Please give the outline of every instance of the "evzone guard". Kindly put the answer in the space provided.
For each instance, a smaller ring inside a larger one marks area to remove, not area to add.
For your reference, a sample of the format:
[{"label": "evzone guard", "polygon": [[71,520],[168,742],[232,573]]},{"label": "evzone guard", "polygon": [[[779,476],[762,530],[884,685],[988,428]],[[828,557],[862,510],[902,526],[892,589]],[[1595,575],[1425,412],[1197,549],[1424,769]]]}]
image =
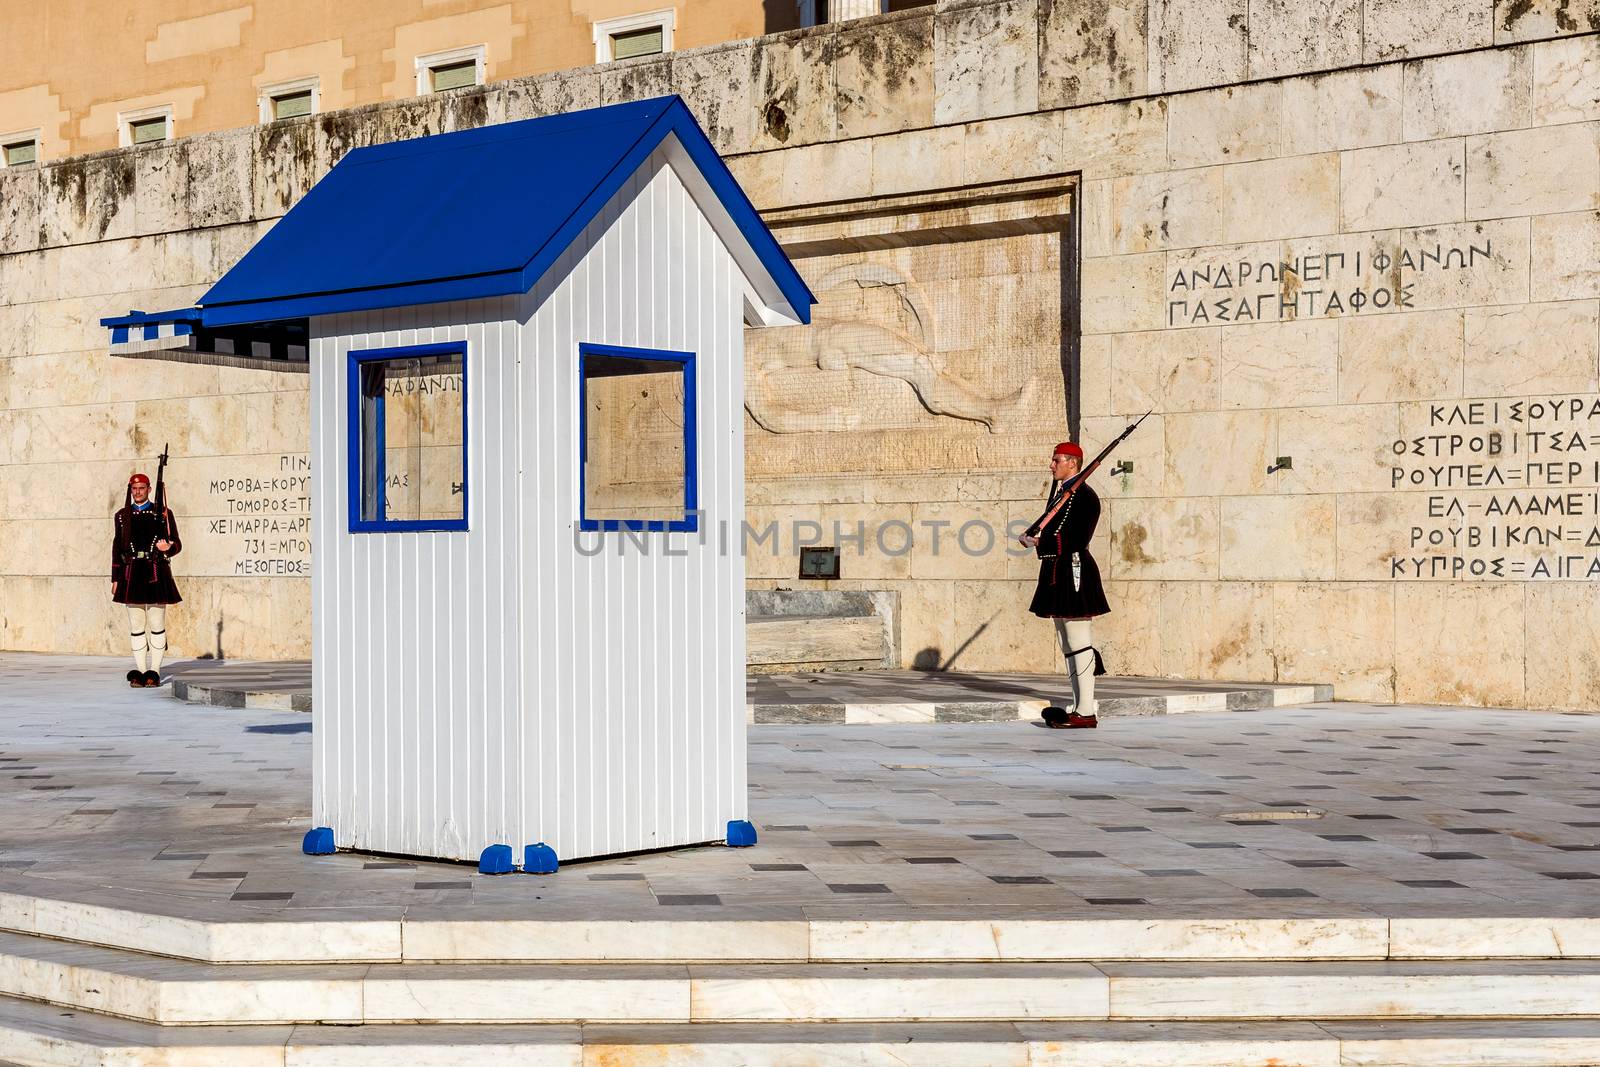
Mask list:
[{"label": "evzone guard", "polygon": [[1055,728],[1093,728],[1098,726],[1094,693],[1094,677],[1106,673],[1100,652],[1092,645],[1092,619],[1110,612],[1099,571],[1089,548],[1101,510],[1099,497],[1086,482],[1107,456],[1144,420],[1140,417],[1085,467],[1082,447],[1069,441],[1056,445],[1050,461],[1052,484],[1044,513],[1019,538],[1024,545],[1035,548],[1041,563],[1038,581],[1029,610],[1037,616],[1053,620],[1074,696],[1071,710],[1052,704],[1041,712],[1046,725]]},{"label": "evzone guard", "polygon": [[112,553],[113,602],[126,606],[134,668],[128,671],[127,680],[133,688],[160,686],[160,670],[166,647],[165,608],[182,600],[172,576],[169,560],[183,548],[176,520],[166,503],[162,476],[167,458],[165,449],[161,455],[153,500],[148,476],[136,472],[129,478],[124,506],[115,513]]}]

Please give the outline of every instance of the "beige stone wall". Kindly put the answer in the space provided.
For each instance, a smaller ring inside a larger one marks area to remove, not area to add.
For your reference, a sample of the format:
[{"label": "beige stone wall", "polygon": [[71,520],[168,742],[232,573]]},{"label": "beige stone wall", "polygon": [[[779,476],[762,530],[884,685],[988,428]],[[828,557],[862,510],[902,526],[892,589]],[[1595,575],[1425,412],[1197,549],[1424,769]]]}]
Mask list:
[{"label": "beige stone wall", "polygon": [[[1004,524],[1036,511],[1048,445],[1064,435],[1059,243],[1040,203],[1006,216],[1033,181],[1079,213],[1083,438],[1092,447],[1148,407],[1157,411],[1124,450],[1132,475],[1099,479],[1105,506],[1098,551],[1115,610],[1099,634],[1115,672],[1334,682],[1347,698],[1592,708],[1600,698],[1590,537],[1600,425],[1591,415],[1600,363],[1600,12],[1567,5],[1428,0],[1293,4],[1174,0],[1127,3],[984,0],[493,87],[489,90],[101,156],[0,179],[1,459],[13,485],[48,494],[60,537],[10,534],[0,586],[6,646],[110,650],[121,642],[104,615],[101,550],[59,546],[101,530],[130,463],[184,433],[180,471],[261,469],[304,445],[303,381],[252,372],[127,364],[105,358],[95,316],[128,307],[175,306],[198,292],[343,151],[354,145],[675,90],[685,96],[824,300],[809,334],[751,334],[748,487],[751,520]],[[1058,662],[1047,627],[1023,614],[1035,565],[999,554],[934,554],[846,556],[846,586],[900,590],[905,660],[970,668],[1052,669]],[[229,655],[304,652],[304,579],[193,571],[190,649],[222,621]],[[1561,544],[1465,546],[1466,530],[1555,527]],[[1519,467],[1516,485],[1481,485],[1431,467]],[[792,584],[793,557],[751,559],[753,584]],[[940,203],[977,204],[998,183],[1025,191],[962,218],[939,218]],[[1493,514],[1574,492],[1570,518]],[[242,552],[220,535],[212,555],[220,572]],[[1506,455],[1476,454],[1496,431]]]}]

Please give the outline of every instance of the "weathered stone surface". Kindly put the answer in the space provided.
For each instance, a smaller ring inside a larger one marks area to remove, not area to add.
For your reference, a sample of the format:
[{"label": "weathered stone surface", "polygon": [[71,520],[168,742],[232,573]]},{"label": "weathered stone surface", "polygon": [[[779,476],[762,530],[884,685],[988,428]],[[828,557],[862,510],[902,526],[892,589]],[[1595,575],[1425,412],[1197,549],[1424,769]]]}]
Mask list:
[{"label": "weathered stone surface", "polygon": [[1591,582],[1542,582],[1529,584],[1526,589],[1526,626],[1525,705],[1535,708],[1592,708],[1595,693],[1600,691],[1600,599],[1595,596]]},{"label": "weathered stone surface", "polygon": [[185,188],[185,213],[191,227],[209,227],[247,221],[254,217],[253,166],[254,130],[244,129],[213,134],[180,142],[187,154],[187,182]]},{"label": "weathered stone surface", "polygon": [[314,129],[309,119],[292,119],[264,124],[255,130],[252,163],[253,210],[255,218],[270,218],[282,215],[307,192],[317,179],[315,174]]},{"label": "weathered stone surface", "polygon": [[744,151],[754,140],[755,109],[751,103],[751,82],[754,45],[748,42],[737,42],[716,48],[694,50],[678,54],[671,68],[674,89],[683,99],[720,153]]},{"label": "weathered stone surface", "polygon": [[1448,137],[1517,128],[1529,124],[1533,65],[1532,51],[1524,47],[1435,57],[1404,64],[1404,134],[1408,141]]},{"label": "weathered stone surface", "polygon": [[1498,45],[1522,41],[1600,31],[1600,4],[1593,0],[1495,0],[1493,18],[1494,43]]},{"label": "weathered stone surface", "polygon": [[1405,543],[1402,530],[1414,521],[1416,502],[1406,493],[1384,492],[1369,494],[1341,494],[1337,499],[1336,576],[1340,581],[1365,580],[1391,582],[1395,579],[1391,562],[1400,555]]},{"label": "weathered stone surface", "polygon": [[1259,159],[1279,155],[1281,150],[1282,86],[1277,81],[1192,93],[1177,94],[1169,99],[1169,159],[1171,166],[1180,168]]},{"label": "weathered stone surface", "polygon": [[1278,453],[1292,458],[1293,468],[1273,473],[1268,483],[1279,491],[1293,493],[1378,492],[1390,489],[1391,447],[1399,432],[1398,408],[1391,404],[1345,405],[1282,410],[1278,414]]},{"label": "weathered stone surface", "polygon": [[1534,215],[1600,208],[1600,122],[1535,128],[1470,138],[1467,144],[1467,210],[1469,218],[1501,218],[1514,215]]},{"label": "weathered stone surface", "polygon": [[[40,211],[43,192],[42,170],[36,166],[0,169],[0,256],[38,249],[40,242]],[[1,294],[10,290],[0,289]]]},{"label": "weathered stone surface", "polygon": [[957,187],[962,183],[965,131],[960,127],[945,127],[874,138],[871,143],[872,195],[890,196],[913,192]]},{"label": "weathered stone surface", "polygon": [[1041,108],[1068,108],[1091,102],[1113,100],[1142,95],[1147,87],[1149,64],[1148,0],[1040,0],[1040,101]]},{"label": "weathered stone surface", "polygon": [[1225,580],[1332,581],[1335,571],[1335,503],[1333,495],[1296,495],[1288,496],[1225,497],[1220,504],[1220,577]]},{"label": "weathered stone surface", "polygon": [[132,159],[136,175],[134,197],[137,232],[146,233],[178,232],[188,228],[188,153],[181,143],[140,148]]},{"label": "weathered stone surface", "polygon": [[1154,254],[1139,256],[1116,256],[1082,261],[1080,275],[1082,328],[1085,334],[1110,333],[1161,328],[1164,321],[1163,255]]},{"label": "weathered stone surface", "polygon": [[765,150],[829,140],[836,135],[836,99],[832,79],[837,34],[832,27],[824,27],[762,40],[752,53],[751,102],[756,112],[751,149]]},{"label": "weathered stone surface", "polygon": [[44,246],[84,243],[132,236],[136,231],[134,196],[136,178],[135,153],[121,152],[65,161],[44,167],[40,170],[39,245]]},{"label": "weathered stone surface", "polygon": [[1168,128],[1168,102],[1164,97],[1144,100],[1074,108],[1059,113],[1062,130],[1063,156],[1067,168],[1081,170],[1086,178],[1141,173],[1164,169],[1166,163]]},{"label": "weathered stone surface", "polygon": [[1336,699],[1381,702],[1394,700],[1394,586],[1386,583],[1274,583],[1273,641],[1279,682],[1333,682]]},{"label": "weathered stone surface", "polygon": [[1524,595],[1520,583],[1400,583],[1395,589],[1395,646],[1396,700],[1403,702],[1430,702],[1515,707],[1524,702]]},{"label": "weathered stone surface", "polygon": [[1332,404],[1336,399],[1339,336],[1338,323],[1330,319],[1310,319],[1225,327],[1221,330],[1218,392],[1220,407],[1267,408],[1301,404]]},{"label": "weathered stone surface", "polygon": [[1080,414],[1086,417],[1106,416],[1112,413],[1111,400],[1112,366],[1112,337],[1107,335],[1081,337],[1079,348],[1080,375],[1079,400]]},{"label": "weathered stone surface", "polygon": [[1009,510],[1005,502],[936,501],[912,505],[910,522],[918,534],[917,548],[909,557],[911,577],[942,579],[1003,579],[1007,573],[1007,552],[1012,540],[1006,536]]},{"label": "weathered stone surface", "polygon": [[1370,63],[1485,47],[1492,43],[1492,0],[1365,0],[1363,27],[1363,59]]},{"label": "weathered stone surface", "polygon": [[934,122],[941,124],[1032,112],[1039,107],[1039,41],[1037,0],[959,0],[936,8],[933,42],[934,72]]},{"label": "weathered stone surface", "polygon": [[963,144],[963,179],[966,184],[975,184],[1030,178],[1059,172],[1064,168],[1061,129],[1056,117],[1050,114],[1030,114],[994,119],[967,124]]},{"label": "weathered stone surface", "polygon": [[1464,142],[1458,139],[1433,141],[1361,149],[1344,153],[1341,166],[1342,228],[1346,230],[1370,230],[1409,224],[1457,222],[1463,218],[1463,190],[1465,179]]},{"label": "weathered stone surface", "polygon": [[1114,188],[1116,219],[1113,232],[1114,246],[1119,253],[1257,241],[1331,232],[1337,228],[1338,196],[1338,156],[1329,154],[1257,161],[1117,179]]},{"label": "weathered stone surface", "polygon": [[600,68],[584,68],[506,82],[504,106],[508,122],[600,106]]},{"label": "weathered stone surface", "polygon": [[1283,152],[1292,155],[1365,147],[1392,143],[1401,140],[1402,66],[1389,65],[1290,79],[1283,83]]},{"label": "weathered stone surface", "polygon": [[1541,301],[1600,296],[1600,212],[1580,212],[1537,217],[1532,220],[1532,277],[1530,281],[1530,299]]},{"label": "weathered stone surface", "polygon": [[666,55],[619,61],[602,67],[600,74],[600,101],[604,105],[655,98],[672,93],[674,85],[673,68],[676,56]]},{"label": "weathered stone surface", "polygon": [[1118,580],[1190,580],[1217,579],[1219,572],[1219,502],[1216,498],[1112,499],[1108,501],[1100,522],[1109,530],[1109,553],[1101,562],[1102,574]]},{"label": "weathered stone surface", "polygon": [[1113,339],[1111,398],[1112,410],[1121,412],[1213,410],[1219,406],[1219,328],[1203,328],[1119,334]]},{"label": "weathered stone surface", "polygon": [[[1276,457],[1276,415],[1270,412],[1215,412],[1171,414],[1164,419],[1166,440],[1166,493],[1176,496],[1244,495],[1264,492],[1268,487],[1266,469]],[[1225,447],[1229,456],[1225,462],[1218,462],[1218,449]]]},{"label": "weathered stone surface", "polygon": [[[1162,674],[1169,677],[1201,676],[1218,679],[1274,679],[1275,669],[1272,660],[1272,605],[1269,586],[1243,582],[1163,582],[1162,615],[1164,630],[1162,644]],[[1183,620],[1194,620],[1194,624],[1184,624]]]},{"label": "weathered stone surface", "polygon": [[[1011,581],[954,581],[954,637],[957,647],[963,647],[962,660],[997,664],[993,669],[1043,673],[1053,670],[1057,644],[1052,624],[1047,620],[1032,616],[1026,609],[1035,590],[1036,579]],[[946,657],[955,651],[953,647],[944,652]]]},{"label": "weathered stone surface", "polygon": [[1566,303],[1532,304],[1500,308],[1468,309],[1465,322],[1465,395],[1487,397],[1591,393],[1600,388],[1600,307],[1593,300]]},{"label": "weathered stone surface", "polygon": [[1546,125],[1600,118],[1600,37],[1586,36],[1539,43],[1533,46],[1533,84],[1531,109],[1534,124]]},{"label": "weathered stone surface", "polygon": [[1154,581],[1107,581],[1104,586],[1112,612],[1094,621],[1093,638],[1109,671],[1122,675],[1160,676],[1162,668],[1162,638],[1164,629],[1161,623],[1162,584]]},{"label": "weathered stone surface", "polygon": [[1248,77],[1267,78],[1355,65],[1361,61],[1362,0],[1250,0],[1248,16]]},{"label": "weathered stone surface", "polygon": [[922,10],[896,20],[880,21],[867,26],[844,24],[837,33],[834,66],[837,132],[839,137],[859,137],[930,126],[933,122],[933,47],[934,19]]},{"label": "weathered stone surface", "polygon": [[1438,308],[1523,302],[1529,298],[1529,219],[1513,218],[1401,231],[1402,256],[1398,279],[1399,291],[1416,308]]},{"label": "weathered stone surface", "polygon": [[1348,317],[1342,318],[1339,370],[1339,402],[1357,404],[1460,396],[1463,355],[1463,314],[1457,310]]},{"label": "weathered stone surface", "polygon": [[1248,0],[1151,0],[1149,19],[1151,41],[1149,91],[1164,92],[1227,84],[1244,80],[1247,75]]},{"label": "weathered stone surface", "polygon": [[1087,259],[1111,255],[1113,220],[1113,187],[1109,178],[1082,182],[1079,192],[1081,255]]}]

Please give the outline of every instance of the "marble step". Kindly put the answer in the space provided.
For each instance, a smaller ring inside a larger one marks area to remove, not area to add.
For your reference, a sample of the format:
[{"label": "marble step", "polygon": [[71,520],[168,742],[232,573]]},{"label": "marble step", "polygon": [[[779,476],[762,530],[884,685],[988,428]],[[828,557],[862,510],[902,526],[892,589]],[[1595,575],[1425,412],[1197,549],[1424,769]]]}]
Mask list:
[{"label": "marble step", "polygon": [[57,897],[0,891],[0,930],[212,963],[415,962],[780,962],[1202,960],[1600,958],[1600,918],[1504,914],[1484,917],[1333,916],[1317,918],[1217,917],[1205,919],[1029,918],[853,919],[849,918],[673,919],[638,917],[466,920],[380,909],[363,917],[327,918],[329,911],[283,912],[280,917],[241,919],[239,907],[188,900],[176,903],[182,915],[131,909],[109,894],[60,887]]},{"label": "marble step", "polygon": [[413,964],[219,965],[176,960],[15,935],[0,935],[0,994],[150,1022],[211,1025],[294,1023],[554,1023],[558,1022],[689,1023],[852,1021],[949,1021],[1407,1018],[1600,1016],[1600,961],[1543,961],[1203,963],[993,963],[648,965],[624,964]]},{"label": "marble step", "polygon": [[490,1056],[529,1067],[951,1067],[1346,1067],[1570,1067],[1600,1062],[1600,1023],[1591,1020],[1346,1022],[1154,1023],[1141,1022],[750,1025],[746,1024],[481,1026],[433,1025],[171,1027],[82,1013],[0,997],[0,1061],[39,1067],[386,1067],[400,1061],[411,1067],[453,1067]]}]

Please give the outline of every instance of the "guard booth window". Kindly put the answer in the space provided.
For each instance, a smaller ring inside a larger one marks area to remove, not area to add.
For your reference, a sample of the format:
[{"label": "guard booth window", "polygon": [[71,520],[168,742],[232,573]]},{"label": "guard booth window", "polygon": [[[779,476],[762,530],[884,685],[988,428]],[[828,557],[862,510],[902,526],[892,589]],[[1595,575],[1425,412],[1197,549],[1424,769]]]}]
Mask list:
[{"label": "guard booth window", "polygon": [[467,510],[466,442],[467,438],[466,343],[453,343],[350,353],[352,531],[466,530]]},{"label": "guard booth window", "polygon": [[580,350],[581,529],[589,530],[698,530],[697,497],[694,358],[690,353],[585,345]]}]

